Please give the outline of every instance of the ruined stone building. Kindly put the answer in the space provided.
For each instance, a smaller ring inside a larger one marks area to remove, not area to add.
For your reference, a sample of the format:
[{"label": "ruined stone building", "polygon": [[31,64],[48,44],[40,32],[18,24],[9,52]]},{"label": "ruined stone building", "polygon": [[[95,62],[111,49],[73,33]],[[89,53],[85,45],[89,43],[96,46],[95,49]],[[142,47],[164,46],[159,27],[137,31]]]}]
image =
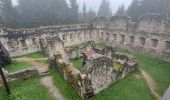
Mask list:
[{"label": "ruined stone building", "polygon": [[[123,78],[131,72],[137,69],[138,64],[134,58],[129,56],[116,53],[114,47],[124,48],[135,52],[147,54],[154,57],[168,61],[170,61],[170,20],[160,15],[149,14],[144,16],[140,17],[137,22],[132,22],[130,17],[124,16],[114,16],[109,19],[102,17],[97,17],[90,21],[90,23],[85,25],[69,25],[57,26],[45,27],[30,29],[26,29],[14,30],[6,28],[7,29],[1,28],[0,31],[0,40],[9,52],[11,57],[13,57],[35,52],[42,51],[49,57],[50,61],[50,66],[58,69],[61,74],[83,98],[88,98],[98,93],[102,90],[106,88],[110,85]],[[70,64],[70,59],[82,56],[82,52],[84,56],[85,56],[83,70],[78,70],[71,62]],[[109,46],[101,50],[95,47],[95,43],[101,43],[104,42]],[[78,49],[74,48],[67,49],[68,46],[76,45],[78,44],[84,44],[84,46]]]},{"label": "ruined stone building", "polygon": [[82,43],[93,40],[94,41],[98,43],[99,42],[105,42],[109,44],[107,45],[114,46],[124,48],[142,53],[146,53],[154,57],[155,57],[169,61],[170,61],[170,20],[161,16],[162,15],[157,15],[149,14],[151,15],[146,15],[139,18],[138,22],[132,22],[130,18],[126,16],[114,16],[109,19],[107,19],[103,17],[99,17],[95,18],[91,21],[89,25],[72,25],[60,26],[46,27],[31,29],[12,30],[1,28],[0,35],[0,40],[10,53],[11,56],[17,56],[33,52],[40,51],[41,49],[39,42],[41,37],[41,41],[43,38],[45,43],[46,43],[46,38],[53,36],[57,36],[63,41],[64,45],[65,46],[69,46]]}]

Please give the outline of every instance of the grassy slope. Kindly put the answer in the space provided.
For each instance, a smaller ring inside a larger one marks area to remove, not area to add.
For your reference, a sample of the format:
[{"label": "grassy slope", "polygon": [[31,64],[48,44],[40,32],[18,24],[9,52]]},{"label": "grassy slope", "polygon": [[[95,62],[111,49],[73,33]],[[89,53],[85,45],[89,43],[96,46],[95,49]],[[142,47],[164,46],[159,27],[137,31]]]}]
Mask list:
[{"label": "grassy slope", "polygon": [[160,61],[162,60],[157,59],[144,55],[136,55],[137,58],[139,62],[140,68],[141,68],[148,72],[156,82],[157,84],[158,89],[158,93],[161,95],[163,95],[167,88],[169,87],[170,83],[170,62]]},{"label": "grassy slope", "polygon": [[[108,88],[103,91],[94,97],[94,100],[127,100],[154,100],[153,96],[151,95],[147,85],[145,81],[141,78],[136,78],[135,76],[139,76],[140,77],[139,72],[137,72],[133,74],[128,76],[128,77],[123,80],[121,80],[117,83],[112,85]],[[69,100],[81,100],[81,99],[75,91],[70,86],[60,75],[57,71],[53,70],[51,70],[51,73],[54,79],[54,84],[55,82],[56,87],[58,87],[61,92],[65,97],[69,98]]]},{"label": "grassy slope", "polygon": [[97,46],[95,47],[103,49],[107,46],[106,43],[99,43],[95,45]]},{"label": "grassy slope", "polygon": [[158,89],[159,90],[157,90],[160,95],[163,95],[166,90],[170,84],[170,62],[166,62],[155,58],[153,58],[149,56],[140,54],[132,53],[126,50],[120,49],[122,50],[118,50],[121,52],[130,54],[135,56],[137,59],[139,63],[140,68],[145,69],[143,70],[147,71],[148,74],[152,76],[152,78],[156,81]]},{"label": "grassy slope", "polygon": [[37,52],[29,54],[28,54],[21,56],[15,57],[17,58],[24,57],[37,59],[35,58],[44,58],[46,56],[41,52]]},{"label": "grassy slope", "polygon": [[54,97],[53,97],[48,93],[48,89],[47,89],[43,86],[41,85],[39,81],[41,80],[39,80],[40,78],[38,77],[33,77],[27,80],[17,81],[10,83],[10,87],[12,92],[12,96],[11,97],[7,97],[6,94],[5,90],[1,87],[0,90],[0,100],[55,100]]},{"label": "grassy slope", "polygon": [[32,65],[28,63],[24,62],[18,62],[14,60],[12,60],[11,64],[8,65],[4,67],[7,71],[11,72],[15,72],[20,70],[32,67]]},{"label": "grassy slope", "polygon": [[94,99],[97,100],[154,100],[153,96],[150,94],[150,90],[149,90],[147,85],[146,83],[141,77],[139,72],[135,72],[135,73],[128,76],[124,79],[119,81],[115,84],[112,85],[108,88],[104,90],[100,93],[95,96]]},{"label": "grassy slope", "polygon": [[[24,62],[19,62],[15,61],[15,59],[14,57],[11,63],[11,64],[8,65],[4,68],[10,72],[14,72],[24,69],[32,67],[32,65],[28,63]],[[46,56],[41,52],[37,52],[33,53],[21,56],[20,56],[16,58],[22,58],[23,57],[36,59],[40,58],[44,58]],[[44,64],[48,64],[48,60],[37,60],[37,62],[44,63]]]},{"label": "grassy slope", "polygon": [[83,66],[82,67],[83,62],[83,58],[82,57],[72,60],[72,62],[76,68],[80,69],[81,70]]},{"label": "grassy slope", "polygon": [[79,96],[73,89],[70,85],[70,84],[67,83],[67,81],[65,81],[63,77],[55,70],[50,70],[50,72],[53,77],[54,83],[56,87],[60,90],[61,94],[69,100],[81,100],[81,98]]}]

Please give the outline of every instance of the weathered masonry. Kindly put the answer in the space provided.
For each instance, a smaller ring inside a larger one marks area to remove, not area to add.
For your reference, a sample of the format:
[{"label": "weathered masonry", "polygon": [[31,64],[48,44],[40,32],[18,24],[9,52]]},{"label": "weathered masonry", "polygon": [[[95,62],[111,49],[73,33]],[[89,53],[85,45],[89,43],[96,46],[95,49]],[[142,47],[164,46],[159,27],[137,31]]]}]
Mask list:
[{"label": "weathered masonry", "polygon": [[146,15],[139,18],[138,22],[132,22],[130,18],[126,16],[114,16],[109,19],[107,19],[103,17],[98,17],[93,19],[89,25],[71,25],[61,26],[45,27],[41,28],[29,29],[15,30],[17,31],[1,28],[0,35],[0,40],[10,53],[11,56],[17,56],[25,54],[34,52],[42,50],[39,43],[40,39],[44,39],[44,40],[46,44],[46,39],[47,37],[56,36],[60,37],[63,41],[65,46],[69,46],[82,43],[93,40],[97,43],[101,42],[105,42],[109,45],[115,47],[113,46],[124,48],[142,53],[146,53],[154,57],[168,61],[170,61],[170,20],[160,15],[155,15],[151,14],[147,15]]},{"label": "weathered masonry", "polygon": [[124,48],[135,51],[141,53],[145,53],[157,58],[167,60],[165,61],[170,61],[170,20],[159,15],[146,15],[139,18],[138,22],[131,22],[131,19],[125,16],[113,16],[109,21],[104,18],[100,17],[101,18],[96,18],[92,21],[94,30],[95,29],[98,30],[99,38],[103,41],[107,43],[111,46],[115,46],[117,47]]}]

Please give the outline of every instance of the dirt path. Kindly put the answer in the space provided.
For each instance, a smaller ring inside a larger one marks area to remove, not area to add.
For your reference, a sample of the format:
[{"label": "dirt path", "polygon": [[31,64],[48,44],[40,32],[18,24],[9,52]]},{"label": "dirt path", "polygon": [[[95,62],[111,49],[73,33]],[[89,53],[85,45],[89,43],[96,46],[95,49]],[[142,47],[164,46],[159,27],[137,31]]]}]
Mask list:
[{"label": "dirt path", "polygon": [[17,58],[14,60],[21,62],[31,63],[33,66],[34,67],[36,67],[37,68],[39,73],[43,73],[48,71],[48,64],[38,62],[38,61],[47,60],[47,58],[40,58],[36,59],[23,57],[21,58]]},{"label": "dirt path", "polygon": [[57,99],[55,100],[66,100],[61,94],[58,89],[54,86],[52,77],[51,76],[47,76],[41,79],[41,84],[42,84],[48,88],[50,93]]},{"label": "dirt path", "polygon": [[157,100],[161,100],[161,96],[156,92],[157,89],[155,81],[153,80],[151,76],[146,73],[148,72],[145,72],[145,71],[141,69],[142,70],[140,70],[143,77],[147,83],[150,89],[152,94],[153,94],[156,99]]}]

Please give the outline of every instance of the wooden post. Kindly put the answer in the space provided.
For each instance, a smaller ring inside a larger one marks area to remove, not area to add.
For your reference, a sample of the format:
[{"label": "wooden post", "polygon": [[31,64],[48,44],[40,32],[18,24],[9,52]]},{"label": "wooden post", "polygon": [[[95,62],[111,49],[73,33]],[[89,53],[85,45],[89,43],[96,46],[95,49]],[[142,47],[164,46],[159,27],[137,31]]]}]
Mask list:
[{"label": "wooden post", "polygon": [[7,95],[10,96],[11,96],[11,91],[10,90],[7,82],[4,74],[2,69],[2,65],[0,63],[0,74],[4,85],[7,92]]}]

